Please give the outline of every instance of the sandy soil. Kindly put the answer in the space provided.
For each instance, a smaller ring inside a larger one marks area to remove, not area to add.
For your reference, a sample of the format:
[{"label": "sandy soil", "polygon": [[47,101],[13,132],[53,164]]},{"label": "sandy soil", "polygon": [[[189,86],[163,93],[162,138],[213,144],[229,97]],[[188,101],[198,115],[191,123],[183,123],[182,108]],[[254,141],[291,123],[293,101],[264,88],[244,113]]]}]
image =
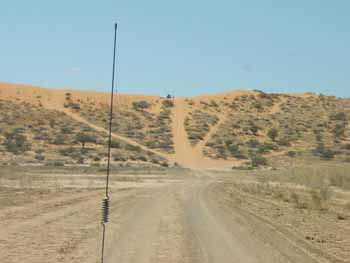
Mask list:
[{"label": "sandy soil", "polygon": [[[236,205],[240,195],[233,196],[230,181],[224,178],[215,180],[211,173],[197,172],[195,176],[185,177],[151,177],[135,179],[112,180],[111,205],[110,222],[107,226],[106,253],[105,262],[206,262],[210,263],[239,262],[257,262],[261,263],[286,262],[347,262],[349,252],[345,251],[349,238],[336,246],[343,247],[343,254],[332,254],[332,250],[319,250],[318,245],[305,239],[305,232],[295,231],[276,220],[272,223],[266,219],[266,211],[259,211],[267,205],[260,205],[259,199],[252,203],[248,197],[246,205]],[[64,178],[57,178],[60,185],[59,191],[46,188],[2,188],[0,196],[0,262],[6,263],[21,262],[35,263],[60,262],[99,262],[101,245],[100,206],[103,190],[94,188],[83,181],[93,178],[95,182],[102,179],[95,176],[85,176],[74,175],[76,182],[81,180],[85,188],[76,188]],[[317,223],[324,224],[320,219]],[[334,228],[335,233],[340,230]]]}]

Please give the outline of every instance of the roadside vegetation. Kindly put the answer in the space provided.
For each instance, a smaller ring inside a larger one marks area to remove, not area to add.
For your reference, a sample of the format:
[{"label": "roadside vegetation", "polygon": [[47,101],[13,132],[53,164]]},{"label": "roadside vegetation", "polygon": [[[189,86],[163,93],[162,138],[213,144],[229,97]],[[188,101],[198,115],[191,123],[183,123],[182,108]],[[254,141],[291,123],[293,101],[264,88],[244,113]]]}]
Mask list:
[{"label": "roadside vegetation", "polygon": [[221,185],[219,191],[226,194],[226,204],[256,219],[260,220],[271,226],[274,230],[284,234],[298,244],[308,248],[314,253],[328,259],[331,262],[347,262],[349,255],[348,245],[349,239],[350,213],[350,165],[343,163],[331,163],[321,160],[319,164],[300,166],[290,169],[271,170],[239,171],[231,172],[231,182],[226,182]]}]

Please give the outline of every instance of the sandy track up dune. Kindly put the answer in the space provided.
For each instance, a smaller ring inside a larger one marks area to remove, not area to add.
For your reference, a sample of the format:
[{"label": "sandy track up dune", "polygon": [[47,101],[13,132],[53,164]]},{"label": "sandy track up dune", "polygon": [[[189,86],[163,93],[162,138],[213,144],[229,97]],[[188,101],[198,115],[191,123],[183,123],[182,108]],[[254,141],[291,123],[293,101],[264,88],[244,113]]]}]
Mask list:
[{"label": "sandy track up dune", "polygon": [[220,126],[225,120],[225,116],[222,116],[217,124],[213,127],[211,129],[205,138],[194,147],[190,143],[188,139],[188,135],[185,129],[185,120],[188,113],[185,104],[185,98],[178,97],[174,101],[173,117],[172,128],[175,151],[175,161],[184,167],[189,168],[197,169],[220,168],[230,168],[236,163],[240,163],[240,161],[224,160],[217,160],[206,157],[203,153],[203,149],[206,143],[216,132]]}]

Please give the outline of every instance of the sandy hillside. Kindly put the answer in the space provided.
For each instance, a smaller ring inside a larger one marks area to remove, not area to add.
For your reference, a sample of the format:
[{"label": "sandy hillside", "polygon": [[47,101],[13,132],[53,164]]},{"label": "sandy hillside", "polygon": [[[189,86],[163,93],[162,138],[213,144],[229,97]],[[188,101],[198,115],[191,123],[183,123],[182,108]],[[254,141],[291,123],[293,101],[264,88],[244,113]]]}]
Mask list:
[{"label": "sandy hillside", "polygon": [[[264,158],[268,160],[273,156],[285,156],[289,151],[305,152],[319,149],[320,156],[327,150],[337,153],[336,157],[345,158],[348,141],[346,115],[350,113],[350,100],[311,94],[267,94],[260,91],[236,90],[228,93],[190,97],[180,97],[169,99],[158,96],[153,96],[118,94],[115,97],[115,110],[113,132],[113,138],[123,143],[159,157],[167,161],[153,161],[165,165],[178,165],[191,168],[219,168],[246,165],[257,160],[265,164]],[[109,93],[63,89],[59,90],[5,83],[0,83],[0,100],[7,101],[20,105],[31,105],[37,109],[58,111],[75,121],[84,124],[102,135],[106,133],[108,124]],[[151,160],[135,156],[125,161],[137,159],[147,163]],[[270,129],[276,129],[274,136]],[[91,162],[92,156],[85,158]],[[118,162],[124,158],[117,157]]]},{"label": "sandy hillside", "polygon": [[[38,87],[25,85],[4,83],[0,83],[0,99],[21,102],[26,102],[35,105],[40,105],[45,108],[59,110],[81,122],[88,124],[93,128],[100,131],[105,129],[88,122],[75,113],[63,106],[65,102],[66,94],[69,93],[75,98],[82,101],[93,101],[99,104],[106,104],[110,103],[110,94],[102,92],[73,90],[69,89],[49,89]],[[220,160],[215,161],[203,156],[199,147],[193,148],[188,144],[187,135],[183,125],[187,112],[184,102],[185,98],[177,98],[175,102],[173,117],[172,133],[174,134],[175,152],[173,155],[163,154],[143,146],[138,143],[118,135],[114,134],[115,137],[123,139],[129,143],[134,144],[170,160],[173,163],[177,163],[185,167],[200,168],[215,168],[225,166],[230,166],[232,162],[227,162]],[[135,101],[146,101],[152,103],[156,102],[161,98],[158,96],[132,95],[122,94],[118,94],[115,97],[116,110],[129,107]],[[211,96],[210,95],[194,97],[193,100],[198,101],[209,101],[213,99],[220,100],[223,95],[226,99],[251,93],[250,91],[240,91]],[[153,112],[160,112],[160,106],[158,105],[152,108]]]}]

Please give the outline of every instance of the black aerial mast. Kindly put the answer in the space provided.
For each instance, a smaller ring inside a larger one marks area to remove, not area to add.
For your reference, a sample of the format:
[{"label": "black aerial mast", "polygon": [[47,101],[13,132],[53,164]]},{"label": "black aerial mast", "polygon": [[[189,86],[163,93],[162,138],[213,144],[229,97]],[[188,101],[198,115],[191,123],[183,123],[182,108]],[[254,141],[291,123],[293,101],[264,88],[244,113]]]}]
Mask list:
[{"label": "black aerial mast", "polygon": [[106,225],[108,221],[109,211],[109,204],[110,200],[109,193],[109,183],[110,167],[111,151],[112,131],[113,113],[114,91],[115,78],[116,58],[116,47],[117,33],[118,25],[119,24],[115,23],[114,38],[113,62],[112,75],[112,84],[110,98],[109,124],[108,135],[108,148],[107,163],[106,186],[105,197],[102,202],[102,219],[101,221],[103,229],[102,245],[101,262],[102,263],[104,262],[104,253],[105,241]]}]

